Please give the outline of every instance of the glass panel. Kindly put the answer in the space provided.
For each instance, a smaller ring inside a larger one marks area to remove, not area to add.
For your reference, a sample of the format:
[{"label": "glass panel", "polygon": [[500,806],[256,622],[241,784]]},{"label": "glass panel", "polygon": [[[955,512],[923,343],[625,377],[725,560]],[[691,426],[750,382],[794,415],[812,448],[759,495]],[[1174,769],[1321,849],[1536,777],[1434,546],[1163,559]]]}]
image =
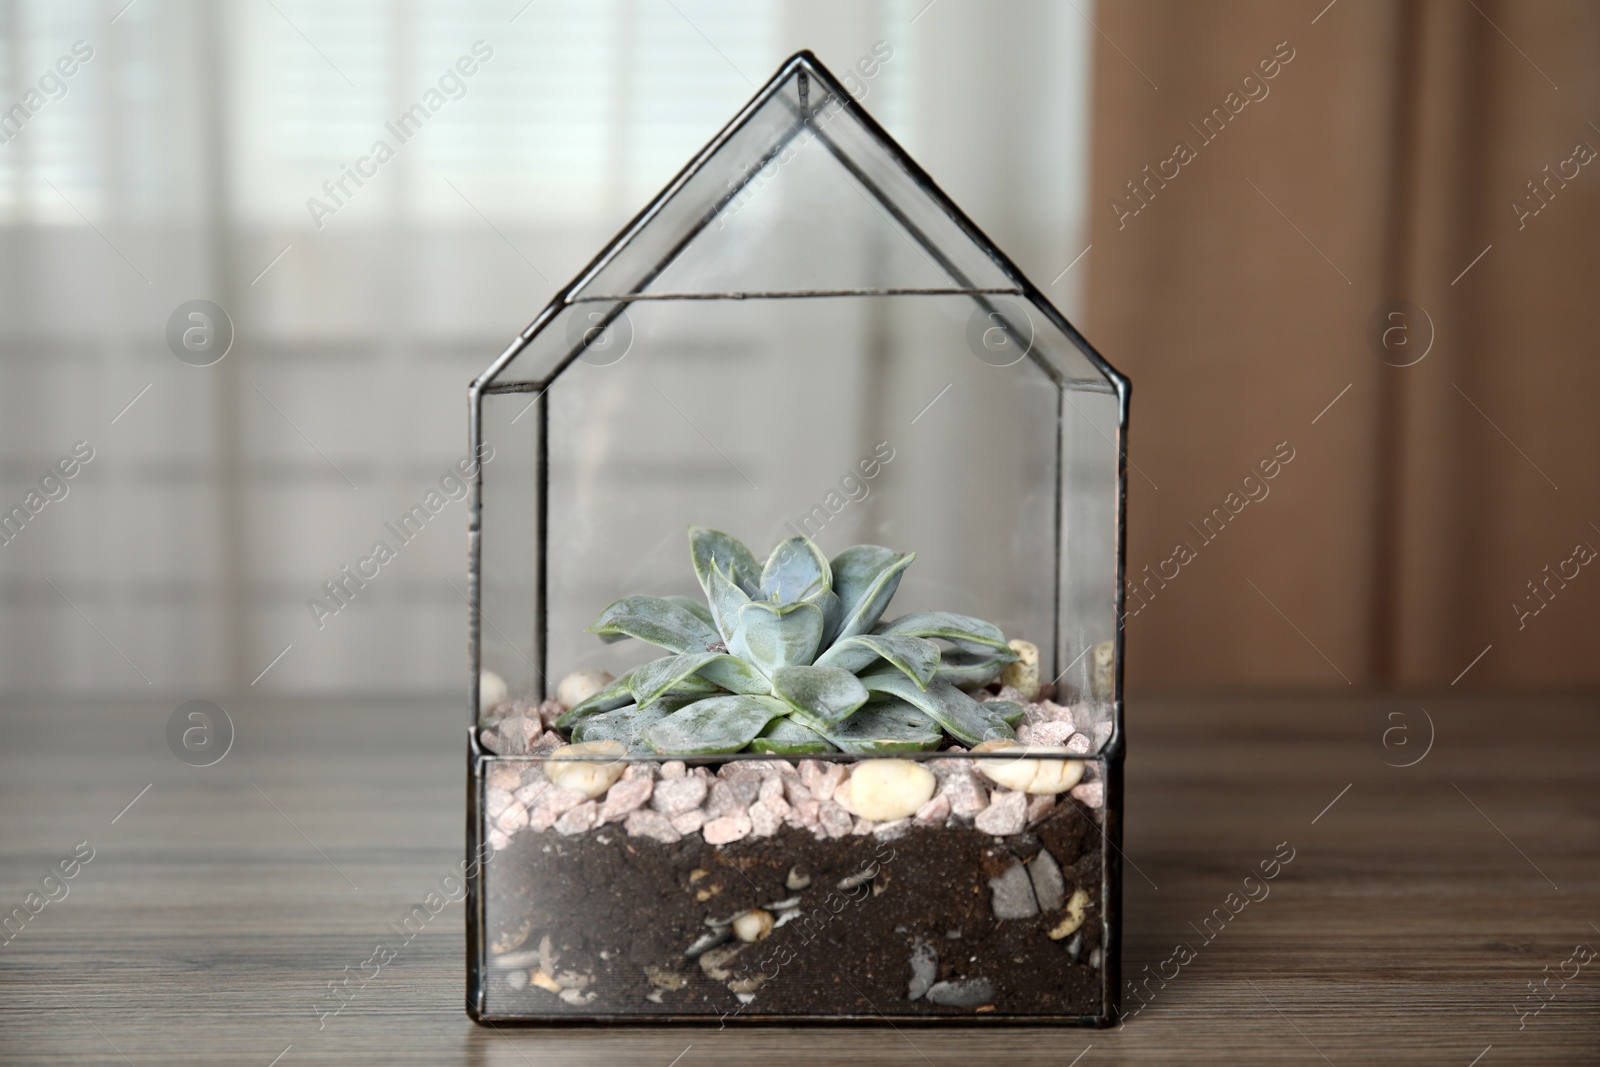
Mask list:
[{"label": "glass panel", "polygon": [[[883,822],[851,818],[835,799],[862,764],[783,760],[733,761],[722,766],[644,761],[588,764],[586,768],[612,781],[599,796],[579,802],[549,779],[555,768],[569,781],[574,763],[533,757],[485,759],[480,799],[492,859],[484,866],[482,988],[473,992],[486,1018],[707,1017],[729,1021],[790,1016],[1082,1018],[1102,1012],[1108,925],[1102,888],[1108,845],[1101,829],[1106,768],[1100,760],[1020,761],[968,756],[922,759],[933,790],[967,814]],[[1017,771],[1019,763],[1064,768],[1079,785],[1059,796],[1013,792],[975,768],[980,764]],[[739,838],[713,845],[707,816],[732,823]],[[996,850],[996,832],[1003,832],[1008,848]]]},{"label": "glass panel", "polygon": [[539,394],[510,393],[483,397],[481,425],[488,461],[482,464],[480,611],[477,621],[483,669],[506,681],[511,698],[535,702],[542,697],[542,646],[538,606],[540,550],[537,486],[541,453],[539,427],[545,404]]}]

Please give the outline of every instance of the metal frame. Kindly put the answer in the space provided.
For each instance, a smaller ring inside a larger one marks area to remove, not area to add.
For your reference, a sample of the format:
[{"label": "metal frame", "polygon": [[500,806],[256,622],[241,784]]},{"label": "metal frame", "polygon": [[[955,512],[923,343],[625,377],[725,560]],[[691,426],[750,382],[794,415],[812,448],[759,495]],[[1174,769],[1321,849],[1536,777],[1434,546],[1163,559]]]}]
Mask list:
[{"label": "metal frame", "polygon": [[[469,442],[474,456],[483,443],[483,396],[504,393],[542,393],[585,351],[583,342],[573,346],[548,374],[538,381],[496,384],[497,377],[566,308],[585,303],[613,303],[600,327],[611,323],[631,302],[662,299],[690,300],[799,299],[836,296],[969,295],[1018,337],[1023,335],[989,297],[1008,296],[1030,304],[1061,332],[1110,384],[1104,390],[1076,381],[1074,391],[1107,391],[1117,397],[1114,681],[1112,733],[1097,757],[1105,766],[1102,878],[1103,951],[1101,1015],[1070,1018],[986,1014],[981,1016],[809,1017],[740,1015],[739,1022],[781,1024],[853,1022],[919,1025],[1113,1025],[1119,1014],[1122,854],[1122,765],[1125,754],[1123,685],[1126,548],[1127,439],[1131,385],[863,108],[809,50],[794,54],[714,138],[554,297],[469,387]],[[760,171],[807,129],[957,284],[949,289],[812,290],[751,293],[646,294],[642,291],[675,260]],[[790,127],[625,294],[579,295],[659,215],[666,206],[790,79],[797,79],[800,104]],[[816,116],[831,102],[848,111],[895,164],[1012,283],[1009,288],[977,287],[828,135]],[[492,756],[477,741],[481,650],[482,562],[481,525],[483,479],[481,463],[470,482],[468,541],[468,649],[470,669],[467,822],[469,857],[483,845],[482,789]],[[675,1023],[705,1025],[710,1016],[612,1015],[565,1019],[490,1016],[485,1013],[482,950],[484,896],[481,866],[467,888],[467,1012],[475,1021],[537,1025]],[[549,410],[540,403],[537,414],[538,459],[536,516],[538,544],[535,650],[540,699],[545,696],[548,574]],[[1049,361],[1030,349],[1028,356],[1057,384],[1057,465],[1064,461],[1063,423],[1068,384]],[[1062,480],[1058,471],[1055,509],[1056,627],[1061,618]],[[809,102],[810,78],[827,91],[814,107]],[[1059,656],[1059,632],[1052,642],[1052,657]]]}]

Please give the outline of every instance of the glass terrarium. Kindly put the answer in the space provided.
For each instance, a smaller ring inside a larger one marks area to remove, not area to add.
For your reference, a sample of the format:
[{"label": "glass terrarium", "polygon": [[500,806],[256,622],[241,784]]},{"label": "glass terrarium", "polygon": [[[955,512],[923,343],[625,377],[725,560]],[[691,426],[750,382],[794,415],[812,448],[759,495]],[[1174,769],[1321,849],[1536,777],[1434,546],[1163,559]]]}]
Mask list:
[{"label": "glass terrarium", "polygon": [[1121,586],[1128,385],[808,52],[796,55],[470,386],[471,440],[481,465],[471,502],[468,1011],[478,1021],[881,1021],[1110,1024],[1117,1014],[1122,759]]}]

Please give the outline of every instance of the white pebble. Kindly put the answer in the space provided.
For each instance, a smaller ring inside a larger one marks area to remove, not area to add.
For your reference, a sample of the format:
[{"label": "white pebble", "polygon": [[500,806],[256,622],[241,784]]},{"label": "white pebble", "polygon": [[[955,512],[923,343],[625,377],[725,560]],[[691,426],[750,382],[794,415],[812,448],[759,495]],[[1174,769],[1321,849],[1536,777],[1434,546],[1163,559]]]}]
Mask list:
[{"label": "white pebble", "polygon": [[754,909],[735,918],[732,925],[736,937],[742,942],[752,942],[764,939],[769,936],[774,926],[773,916],[769,912],[759,909]]},{"label": "white pebble", "polygon": [[931,771],[915,762],[898,759],[871,759],[857,764],[848,780],[835,791],[835,799],[849,811],[863,818],[881,822],[909,818],[934,795],[938,783]]},{"label": "white pebble", "polygon": [[508,685],[503,678],[491,671],[481,671],[479,682],[479,701],[480,713],[484,713],[507,700],[509,695]]},{"label": "white pebble", "polygon": [[557,687],[556,700],[563,708],[568,710],[604,689],[615,679],[609,672],[599,669],[585,669],[570,673],[561,680]]},{"label": "white pebble", "polygon": [[1033,643],[1019,639],[1013,639],[1008,644],[1019,658],[1003,668],[1000,678],[1003,686],[1008,686],[1020,691],[1025,701],[1030,702],[1037,699],[1040,691],[1039,650]]},{"label": "white pebble", "polygon": [[1064,749],[1039,746],[1024,746],[1008,739],[994,739],[975,746],[974,752],[1015,752],[1017,758],[1005,760],[991,759],[977,761],[980,771],[987,777],[1010,789],[1036,794],[1065,792],[1077,784],[1084,774],[1082,761],[1038,758],[1048,753],[1063,753]]},{"label": "white pebble", "polygon": [[[625,766],[621,759],[626,753],[626,748],[621,741],[608,739],[561,746],[551,753],[545,764],[546,775],[558,786],[579,791],[589,798],[599,797],[622,776]],[[608,762],[595,761],[595,757],[612,757]]]}]

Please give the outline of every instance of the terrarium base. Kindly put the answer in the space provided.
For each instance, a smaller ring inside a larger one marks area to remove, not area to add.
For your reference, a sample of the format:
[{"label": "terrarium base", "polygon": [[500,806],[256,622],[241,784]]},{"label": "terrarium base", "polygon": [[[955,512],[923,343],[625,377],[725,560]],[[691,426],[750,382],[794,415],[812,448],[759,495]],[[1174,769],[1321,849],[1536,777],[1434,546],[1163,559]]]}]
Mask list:
[{"label": "terrarium base", "polygon": [[[626,835],[615,825],[578,835],[521,832],[484,869],[490,955],[485,962],[486,1014],[498,1018],[602,1019],[615,1016],[802,1017],[1034,1016],[1077,1019],[1101,1014],[1101,835],[1092,811],[1067,798],[1024,833],[1000,838],[963,825],[913,829],[890,841],[863,835],[818,839],[810,832],[784,827],[776,835],[714,846],[693,834],[672,845]],[[724,940],[705,949],[717,926],[756,908],[783,920],[762,939],[744,943],[730,930]],[[1088,897],[1080,927],[1065,933],[1075,916],[1069,904],[1077,888]],[[1061,893],[1053,893],[1043,849],[1061,870]],[[1040,860],[1045,889],[1033,893],[1028,875]],[[997,918],[1034,907],[1039,897],[1055,907],[1022,917]]]}]

